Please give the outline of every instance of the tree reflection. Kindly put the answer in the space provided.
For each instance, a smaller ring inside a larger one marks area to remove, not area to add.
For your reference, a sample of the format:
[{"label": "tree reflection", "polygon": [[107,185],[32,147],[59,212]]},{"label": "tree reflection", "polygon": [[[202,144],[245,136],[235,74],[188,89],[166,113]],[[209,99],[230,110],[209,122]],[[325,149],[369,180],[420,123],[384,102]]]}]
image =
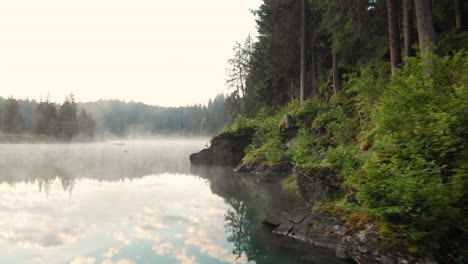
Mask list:
[{"label": "tree reflection", "polygon": [[225,224],[226,232],[228,236],[227,240],[234,245],[233,254],[240,258],[243,252],[249,257],[255,255],[253,251],[252,244],[252,240],[254,229],[252,223],[248,220],[247,215],[247,208],[244,202],[233,199],[226,199],[225,202],[232,206],[232,209],[228,209],[225,215]]},{"label": "tree reflection", "polygon": [[238,259],[244,254],[249,261],[255,261],[256,264],[269,264],[274,263],[278,264],[297,263],[301,263],[298,259],[301,253],[291,254],[291,249],[285,250],[284,246],[273,244],[271,231],[264,229],[258,218],[257,210],[253,207],[249,206],[249,202],[241,201],[231,198],[224,201],[233,208],[228,209],[225,215],[225,225],[227,237],[227,241],[234,246],[233,253]]}]

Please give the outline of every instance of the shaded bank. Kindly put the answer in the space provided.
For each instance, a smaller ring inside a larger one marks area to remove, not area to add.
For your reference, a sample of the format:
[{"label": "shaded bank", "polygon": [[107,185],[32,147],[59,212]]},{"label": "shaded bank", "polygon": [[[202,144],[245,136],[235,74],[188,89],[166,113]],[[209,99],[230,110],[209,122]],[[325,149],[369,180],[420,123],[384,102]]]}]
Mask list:
[{"label": "shaded bank", "polygon": [[[317,168],[305,171],[298,169],[294,169],[290,162],[284,161],[271,166],[264,163],[250,163],[242,162],[242,158],[223,160],[219,157],[243,157],[245,149],[239,148],[239,142],[251,142],[254,135],[250,129],[249,133],[244,132],[240,133],[225,132],[212,139],[210,147],[190,156],[192,164],[191,170],[196,174],[211,175],[212,191],[224,197],[235,196],[240,199],[251,190],[268,190],[269,200],[276,204],[283,204],[283,207],[269,208],[268,204],[260,203],[251,205],[250,210],[257,211],[257,220],[269,227],[273,234],[303,242],[312,247],[328,248],[333,251],[337,258],[355,262],[360,264],[367,263],[396,264],[417,263],[421,264],[438,263],[429,257],[416,257],[407,253],[397,246],[383,247],[378,228],[371,223],[362,223],[352,226],[342,220],[343,215],[323,209],[318,209],[315,205],[331,201],[341,194],[340,187],[342,180],[338,174],[338,170],[332,167]],[[290,203],[282,188],[282,182],[291,175],[296,179],[294,184],[302,198],[296,201],[295,206]],[[216,165],[227,165],[231,165],[222,169],[224,173],[203,173],[203,171],[216,170]],[[307,207],[297,206],[301,203]],[[200,165],[207,164],[212,166]]]}]

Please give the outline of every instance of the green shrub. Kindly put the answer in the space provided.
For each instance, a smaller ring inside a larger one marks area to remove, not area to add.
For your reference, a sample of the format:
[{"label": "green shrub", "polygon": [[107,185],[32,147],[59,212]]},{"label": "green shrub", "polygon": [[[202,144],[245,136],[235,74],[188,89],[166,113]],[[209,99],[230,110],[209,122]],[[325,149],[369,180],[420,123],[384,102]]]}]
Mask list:
[{"label": "green shrub", "polygon": [[328,143],[327,137],[315,134],[309,129],[301,128],[298,133],[298,134],[294,140],[294,143],[288,152],[289,152],[295,165],[301,167],[309,167],[314,166],[320,164],[323,158],[326,151],[326,147]]},{"label": "green shrub", "polygon": [[340,169],[340,173],[343,177],[346,185],[354,189],[358,186],[358,183],[362,174],[361,169],[365,159],[361,156],[361,152],[357,147],[349,145],[340,145],[335,148],[329,148],[325,155],[323,162],[325,164],[330,164]]},{"label": "green shrub", "polygon": [[320,112],[321,113],[327,111],[329,107],[326,102],[321,101],[317,98],[311,98],[304,101],[304,106],[299,108],[299,105],[290,112],[290,113],[294,118],[298,126],[303,127],[309,127]]},{"label": "green shrub", "polygon": [[[364,174],[357,195],[358,200],[376,214],[390,221],[404,226],[410,238],[417,243],[424,244],[433,249],[437,249],[445,243],[444,247],[457,247],[453,243],[453,237],[458,237],[467,230],[467,223],[462,219],[467,219],[466,210],[462,210],[466,205],[467,189],[462,190],[455,186],[467,186],[466,168],[460,167],[468,162],[467,156],[462,153],[466,148],[468,116],[468,93],[466,85],[468,78],[468,61],[466,53],[459,53],[450,58],[433,56],[430,72],[420,59],[413,58],[409,60],[410,67],[404,67],[386,86],[375,107],[375,142],[371,150],[372,156],[363,167]],[[370,99],[361,94],[360,100],[363,104]]]},{"label": "green shrub", "polygon": [[287,106],[279,110],[275,113],[271,108],[262,108],[259,113],[254,119],[256,126],[256,131],[252,142],[246,149],[246,155],[244,158],[244,162],[252,163],[259,162],[265,162],[269,165],[271,165],[287,158],[286,147],[284,143],[279,129],[279,125],[284,116],[284,113],[288,107],[290,108],[294,108],[296,103],[293,101]]},{"label": "green shrub", "polygon": [[232,124],[225,125],[224,132],[236,132],[244,128],[255,128],[256,124],[255,120],[249,118],[244,115],[241,114],[236,118]]}]

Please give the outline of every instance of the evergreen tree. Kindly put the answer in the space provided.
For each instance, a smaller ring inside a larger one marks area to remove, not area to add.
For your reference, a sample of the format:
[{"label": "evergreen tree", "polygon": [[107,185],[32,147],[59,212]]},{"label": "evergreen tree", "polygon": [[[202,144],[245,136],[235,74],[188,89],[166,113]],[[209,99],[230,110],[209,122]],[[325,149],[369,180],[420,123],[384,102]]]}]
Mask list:
[{"label": "evergreen tree", "polygon": [[67,138],[71,138],[79,132],[79,128],[77,114],[77,106],[74,99],[74,97],[72,94],[65,98],[64,102],[61,106],[58,113],[58,131],[60,136]]},{"label": "evergreen tree", "polygon": [[44,135],[53,136],[58,133],[57,120],[57,111],[56,106],[47,99],[46,101],[41,101],[37,107],[36,112],[35,123],[36,121],[35,127],[35,131],[37,134]]},{"label": "evergreen tree", "polygon": [[235,55],[228,61],[229,67],[227,73],[228,78],[227,81],[228,87],[235,90],[240,97],[242,101],[242,106],[245,102],[247,75],[250,70],[249,67],[250,57],[252,53],[252,39],[249,35],[246,39],[243,45],[237,41],[233,49]]},{"label": "evergreen tree", "polygon": [[17,134],[22,132],[24,123],[23,124],[23,119],[20,113],[18,101],[15,99],[10,97],[6,102],[3,120],[4,120],[4,123],[3,128],[6,133]]},{"label": "evergreen tree", "polygon": [[80,134],[85,135],[89,137],[94,137],[95,133],[96,123],[92,117],[88,114],[87,114],[85,110],[81,110],[79,115],[78,117],[78,121]]}]

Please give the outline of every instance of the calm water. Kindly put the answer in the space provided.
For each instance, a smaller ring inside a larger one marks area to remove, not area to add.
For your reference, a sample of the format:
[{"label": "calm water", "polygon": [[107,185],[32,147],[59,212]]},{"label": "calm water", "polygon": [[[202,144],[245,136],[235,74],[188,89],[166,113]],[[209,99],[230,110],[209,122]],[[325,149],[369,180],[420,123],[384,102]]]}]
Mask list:
[{"label": "calm water", "polygon": [[281,192],[279,187],[274,185],[254,185],[248,178],[234,177],[230,168],[191,168],[188,159],[188,155],[204,147],[205,140],[161,140],[80,144],[32,144],[0,145],[0,263],[68,263],[77,264],[179,263],[183,264],[252,263],[278,264],[313,263],[342,263],[334,258],[334,251],[318,248],[312,248],[275,237],[260,223],[267,212],[289,207],[298,202]]}]

